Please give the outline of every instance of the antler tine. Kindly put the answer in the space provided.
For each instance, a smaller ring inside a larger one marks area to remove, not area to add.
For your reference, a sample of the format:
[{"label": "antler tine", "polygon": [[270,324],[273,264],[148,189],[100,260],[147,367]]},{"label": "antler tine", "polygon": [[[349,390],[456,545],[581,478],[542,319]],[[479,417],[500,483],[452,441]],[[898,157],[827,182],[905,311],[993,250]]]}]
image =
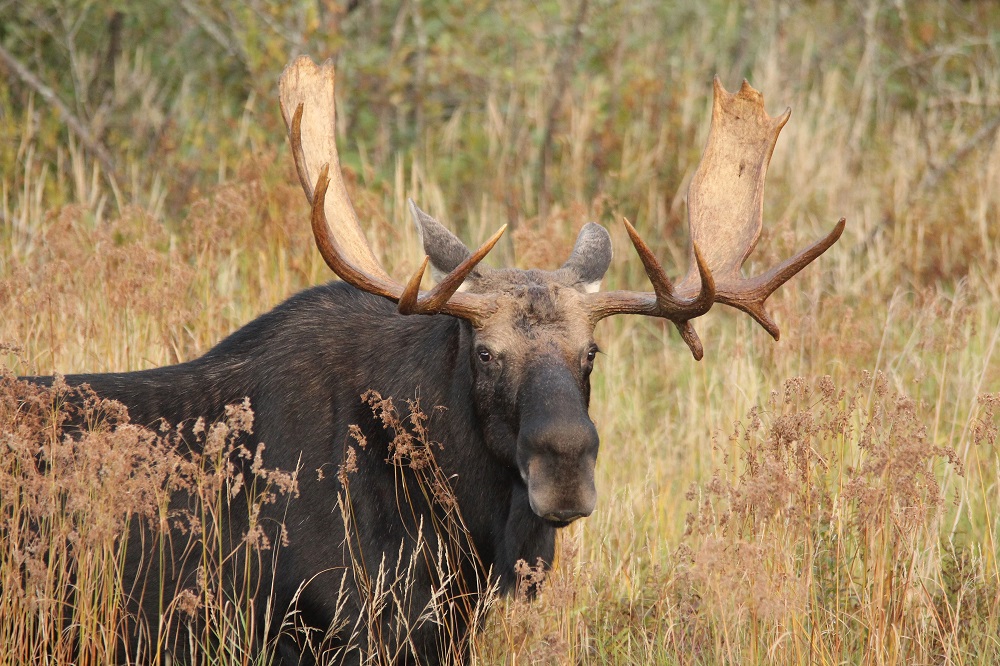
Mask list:
[{"label": "antler tine", "polygon": [[842,217],[828,235],[800,252],[764,273],[753,278],[742,280],[735,284],[720,285],[717,297],[717,301],[744,311],[752,317],[777,341],[780,336],[780,329],[764,308],[765,300],[783,284],[832,246],[841,236],[846,226],[846,219]]},{"label": "antler tine", "polygon": [[[309,57],[302,56],[286,67],[280,79],[280,99],[297,168],[304,191],[311,204],[311,222],[317,246],[329,267],[342,279],[360,289],[396,301],[402,314],[448,314],[469,320],[476,326],[495,309],[495,299],[492,295],[456,293],[457,289],[475,266],[493,247],[506,227],[502,229],[475,254],[450,274],[433,291],[421,296],[419,286],[427,261],[405,286],[393,280],[378,262],[365,237],[342,179],[335,139],[334,67],[329,60],[318,68]],[[332,227],[327,220],[332,218],[336,224]]]},{"label": "antler tine", "polygon": [[477,326],[495,309],[495,300],[491,295],[455,293],[457,288],[468,274],[496,243],[506,227],[502,228],[471,257],[449,274],[435,289],[420,298],[419,285],[429,259],[427,257],[405,287],[390,279],[385,280],[357,268],[344,256],[337,238],[331,231],[325,215],[325,199],[331,181],[328,176],[329,168],[326,164],[321,171],[315,186],[311,210],[311,223],[318,249],[330,269],[345,281],[360,289],[395,301],[401,314],[448,314],[468,320]]},{"label": "antler tine", "polygon": [[679,315],[688,318],[692,318],[702,315],[710,309],[715,295],[715,285],[712,276],[697,247],[694,248],[697,267],[702,280],[699,294],[694,299],[686,300],[676,298],[674,286],[663,270],[658,260],[627,218],[622,218],[632,243],[643,264],[646,274],[652,285],[657,298],[657,303],[665,315],[677,310]]},{"label": "antler tine", "polygon": [[624,225],[632,243],[643,264],[647,276],[653,287],[654,293],[625,291],[599,293],[590,295],[589,300],[593,319],[597,321],[609,316],[619,314],[637,314],[666,318],[674,323],[696,360],[703,358],[702,344],[689,320],[702,315],[710,309],[715,299],[715,282],[708,266],[697,247],[695,247],[695,260],[701,279],[699,291],[692,298],[684,298],[679,295],[656,257],[629,221],[623,218]]},{"label": "antler tine", "polygon": [[403,314],[432,314],[440,312],[461,286],[471,272],[493,248],[508,228],[505,224],[475,252],[447,275],[429,292],[419,299],[416,297],[420,282],[430,258],[426,256],[421,266],[411,279],[407,287],[407,293],[412,290],[412,294],[403,294],[407,297],[399,301],[399,311]]},{"label": "antler tine", "polygon": [[398,302],[398,311],[402,314],[406,315],[415,313],[420,290],[420,285],[423,276],[429,263],[429,255],[425,257],[417,271],[411,277],[406,286]]},{"label": "antler tine", "polygon": [[362,290],[398,301],[402,295],[402,287],[390,279],[383,279],[358,268],[347,258],[341,248],[339,240],[330,228],[325,212],[327,191],[331,183],[329,176],[329,166],[327,163],[320,171],[313,193],[311,212],[311,222],[315,240],[321,255],[331,270],[345,281]]}]

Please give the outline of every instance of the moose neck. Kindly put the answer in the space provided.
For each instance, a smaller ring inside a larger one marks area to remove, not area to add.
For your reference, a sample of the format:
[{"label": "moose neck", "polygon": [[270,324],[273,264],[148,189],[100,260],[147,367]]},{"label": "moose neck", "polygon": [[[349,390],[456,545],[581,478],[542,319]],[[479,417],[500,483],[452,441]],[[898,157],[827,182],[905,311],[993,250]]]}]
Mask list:
[{"label": "moose neck", "polygon": [[513,457],[519,434],[483,417],[491,405],[477,405],[474,399],[473,349],[474,333],[469,322],[446,315],[393,317],[383,331],[391,345],[409,349],[401,366],[382,382],[375,381],[368,388],[378,385],[380,393],[400,400],[419,396],[421,409],[431,417],[428,426],[430,440],[442,445],[434,454],[446,477],[450,479],[463,516],[484,566],[491,567],[500,580],[502,589],[508,590],[516,583],[515,564],[519,559],[534,565],[538,558],[551,564],[554,550],[555,528],[532,512],[527,491]]}]

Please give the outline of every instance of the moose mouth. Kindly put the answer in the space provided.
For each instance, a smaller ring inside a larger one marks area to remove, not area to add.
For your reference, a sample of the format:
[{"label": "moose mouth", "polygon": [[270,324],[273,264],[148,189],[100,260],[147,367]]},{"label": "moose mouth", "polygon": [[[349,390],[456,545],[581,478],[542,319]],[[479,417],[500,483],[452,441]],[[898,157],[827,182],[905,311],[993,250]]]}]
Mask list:
[{"label": "moose mouth", "polygon": [[589,516],[592,511],[586,511],[574,508],[575,509],[554,510],[547,513],[543,514],[537,509],[529,494],[529,500],[533,512],[553,527],[560,528],[565,527],[579,519]]},{"label": "moose mouth", "polygon": [[566,527],[582,516],[578,516],[575,518],[564,520],[556,519],[548,517],[543,518],[549,525],[557,529]]}]

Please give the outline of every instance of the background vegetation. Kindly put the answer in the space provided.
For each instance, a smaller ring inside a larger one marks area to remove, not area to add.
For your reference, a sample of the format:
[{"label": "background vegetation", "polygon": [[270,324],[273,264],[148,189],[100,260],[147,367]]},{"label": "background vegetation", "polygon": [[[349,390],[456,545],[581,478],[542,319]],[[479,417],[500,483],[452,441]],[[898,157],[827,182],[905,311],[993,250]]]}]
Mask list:
[{"label": "background vegetation", "polygon": [[[645,279],[618,220],[628,216],[676,275],[686,270],[685,189],[706,138],[713,74],[733,91],[744,77],[764,93],[770,113],[794,109],[774,153],[765,200],[765,231],[747,271],[756,273],[848,218],[842,241],[772,299],[783,340],[775,345],[748,317],[718,309],[697,322],[707,356],[696,364],[669,326],[635,317],[602,322],[592,413],[602,435],[597,513],[562,533],[557,563],[536,603],[510,600],[495,611],[473,650],[477,663],[1000,663],[997,412],[1000,407],[1000,10],[989,0],[685,2],[591,0],[531,2],[308,1],[0,1],[0,342],[8,373],[129,371],[189,359],[296,291],[331,277],[314,249],[277,104],[276,77],[297,53],[337,60],[341,150],[352,195],[376,251],[395,275],[409,274],[420,257],[403,202],[410,196],[472,243],[506,222],[514,228],[493,261],[551,269],[565,259],[580,224],[591,219],[609,226],[618,251],[604,286],[645,289]],[[25,645],[38,605],[0,617],[0,635]],[[1,435],[10,450],[46,421],[30,426],[8,412]],[[11,486],[0,485],[5,519],[22,511]],[[23,556],[9,540],[0,563],[5,576]]]}]

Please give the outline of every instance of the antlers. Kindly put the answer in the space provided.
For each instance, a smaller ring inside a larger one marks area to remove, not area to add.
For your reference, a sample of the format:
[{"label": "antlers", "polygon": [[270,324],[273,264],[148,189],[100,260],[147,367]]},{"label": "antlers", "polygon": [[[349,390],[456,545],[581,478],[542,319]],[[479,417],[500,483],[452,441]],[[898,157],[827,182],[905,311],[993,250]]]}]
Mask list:
[{"label": "antlers", "polygon": [[745,81],[737,94],[727,93],[716,76],[715,81],[712,123],[705,152],[688,189],[688,213],[691,236],[691,269],[675,289],[651,252],[626,219],[626,229],[643,263],[654,290],[653,294],[637,292],[610,292],[590,296],[595,320],[616,314],[641,314],[666,318],[674,322],[697,360],[703,356],[702,344],[688,321],[708,310],[714,300],[746,311],[775,338],[779,338],[779,329],[764,308],[764,302],[776,289],[833,245],[841,236],[846,223],[843,217],[825,238],[761,275],[748,279],[742,277],[741,268],[756,244],[762,227],[763,189],[767,169],[777,137],[790,115],[790,109],[775,119],[764,111],[763,96]]},{"label": "antlers", "polygon": [[[716,301],[747,312],[776,339],[780,330],[764,308],[765,301],[776,289],[833,245],[846,227],[843,217],[828,236],[763,274],[747,280],[740,270],[755,246],[762,228],[763,188],[767,169],[777,137],[790,115],[790,110],[774,119],[764,111],[763,96],[745,81],[736,95],[726,92],[716,77],[711,128],[706,149],[688,190],[688,213],[691,239],[689,272],[675,288],[654,255],[627,219],[624,224],[653,288],[653,292],[616,291],[584,295],[593,322],[615,314],[637,314],[666,318],[674,323],[697,360],[703,356],[702,344],[689,321],[707,312]],[[335,138],[335,75],[331,61],[318,67],[305,55],[292,62],[283,72],[279,82],[281,106],[302,186],[312,205],[312,228],[323,259],[339,277],[358,288],[394,300],[402,314],[450,314],[480,325],[497,308],[494,295],[456,292],[463,282],[499,239],[505,226],[427,293],[418,290],[428,259],[405,285],[394,281],[379,264],[366,240],[342,180]]]},{"label": "antlers", "polygon": [[328,266],[343,280],[362,290],[396,301],[401,314],[450,314],[477,323],[482,321],[495,309],[495,299],[487,295],[456,292],[471,271],[493,247],[506,229],[506,224],[467,260],[457,267],[429,292],[420,292],[419,286],[427,264],[427,258],[405,286],[393,280],[379,264],[366,240],[342,179],[335,139],[335,75],[332,61],[316,66],[308,56],[301,56],[286,67],[279,80],[280,102],[301,184],[312,205],[312,226],[317,245]]}]

